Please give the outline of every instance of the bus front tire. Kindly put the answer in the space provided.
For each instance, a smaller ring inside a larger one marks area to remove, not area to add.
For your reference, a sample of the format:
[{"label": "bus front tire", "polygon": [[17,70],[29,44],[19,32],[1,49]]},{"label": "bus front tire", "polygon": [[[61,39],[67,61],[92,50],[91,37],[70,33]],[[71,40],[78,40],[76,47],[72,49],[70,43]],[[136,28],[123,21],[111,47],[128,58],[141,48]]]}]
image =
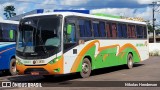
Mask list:
[{"label": "bus front tire", "polygon": [[82,72],[81,70],[80,74],[82,78],[86,78],[90,76],[91,72],[91,63],[89,59],[88,58],[84,58],[83,62],[82,63]]},{"label": "bus front tire", "polygon": [[130,53],[129,52],[127,59],[127,68],[129,69],[133,68],[133,55]]},{"label": "bus front tire", "polygon": [[12,58],[10,62],[10,66],[9,71],[11,75],[17,75],[16,66],[16,59],[14,58]]}]

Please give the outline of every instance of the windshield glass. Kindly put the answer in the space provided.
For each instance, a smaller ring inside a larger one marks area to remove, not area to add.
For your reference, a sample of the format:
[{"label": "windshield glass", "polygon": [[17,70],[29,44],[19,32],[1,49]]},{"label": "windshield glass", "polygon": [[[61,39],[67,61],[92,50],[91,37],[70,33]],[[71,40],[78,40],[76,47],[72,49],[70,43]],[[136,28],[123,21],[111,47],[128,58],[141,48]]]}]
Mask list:
[{"label": "windshield glass", "polygon": [[60,24],[61,18],[58,16],[42,16],[40,17],[28,18],[24,19],[21,21],[18,33],[17,44],[17,51],[23,53],[23,55],[25,54],[29,54],[29,56],[34,56],[38,55],[42,56],[54,54],[60,51],[60,32]]}]

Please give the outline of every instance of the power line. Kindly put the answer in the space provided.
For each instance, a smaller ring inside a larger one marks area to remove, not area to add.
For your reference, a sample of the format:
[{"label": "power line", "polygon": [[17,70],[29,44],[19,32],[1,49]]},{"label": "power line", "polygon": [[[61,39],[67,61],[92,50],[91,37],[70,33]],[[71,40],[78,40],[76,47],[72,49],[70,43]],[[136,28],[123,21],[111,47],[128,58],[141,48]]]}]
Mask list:
[{"label": "power line", "polygon": [[152,5],[152,10],[153,20],[152,18],[153,24],[153,35],[154,43],[156,43],[155,32],[155,25],[156,17],[155,19],[156,6],[158,6],[159,8],[160,4],[156,4],[160,1],[156,2],[151,2],[153,3],[149,5]]}]

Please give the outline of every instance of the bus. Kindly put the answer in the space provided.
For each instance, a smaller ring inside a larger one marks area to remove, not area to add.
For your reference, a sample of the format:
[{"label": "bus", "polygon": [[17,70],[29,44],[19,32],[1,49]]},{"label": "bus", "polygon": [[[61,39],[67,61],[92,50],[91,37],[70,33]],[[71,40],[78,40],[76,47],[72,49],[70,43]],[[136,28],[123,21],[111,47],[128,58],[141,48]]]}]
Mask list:
[{"label": "bus", "polygon": [[92,70],[120,65],[126,65],[129,69],[133,67],[134,64],[149,58],[148,45],[148,35],[146,23],[137,21],[121,19],[100,16],[73,12],[53,12],[51,13],[36,14],[23,17],[20,21],[18,32],[16,51],[16,65],[17,73],[21,75],[44,75],[44,77],[55,75],[72,73],[79,72],[81,77],[85,78],[90,76]]},{"label": "bus", "polygon": [[2,73],[3,74],[8,74],[10,73],[12,75],[16,75],[16,61],[15,57],[16,45],[16,34],[18,27],[19,22],[18,21],[4,20],[0,20],[0,70]]}]

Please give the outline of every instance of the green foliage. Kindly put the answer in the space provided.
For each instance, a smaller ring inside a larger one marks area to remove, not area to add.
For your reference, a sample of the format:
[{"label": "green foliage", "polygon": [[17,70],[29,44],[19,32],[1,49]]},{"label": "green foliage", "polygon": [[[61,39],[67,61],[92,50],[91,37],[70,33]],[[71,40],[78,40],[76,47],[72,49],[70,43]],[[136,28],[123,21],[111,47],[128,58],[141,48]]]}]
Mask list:
[{"label": "green foliage", "polygon": [[13,5],[8,5],[10,6],[6,6],[4,9],[5,14],[4,12],[4,14],[7,19],[11,17],[16,16],[16,13],[13,11],[15,11],[15,7]]},{"label": "green foliage", "polygon": [[149,32],[153,32],[153,25],[152,27],[149,23],[147,26],[148,26],[148,30]]}]

